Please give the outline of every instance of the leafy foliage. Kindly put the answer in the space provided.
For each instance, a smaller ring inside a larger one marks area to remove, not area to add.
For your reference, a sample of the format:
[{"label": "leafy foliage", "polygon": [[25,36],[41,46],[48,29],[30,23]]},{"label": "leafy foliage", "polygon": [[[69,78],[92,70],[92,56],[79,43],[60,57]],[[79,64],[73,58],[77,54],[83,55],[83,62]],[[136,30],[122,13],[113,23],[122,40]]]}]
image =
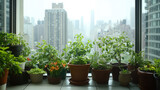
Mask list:
[{"label": "leafy foliage", "polygon": [[119,72],[121,72],[121,74],[127,74],[131,73],[129,70],[123,69]]},{"label": "leafy foliage", "polygon": [[155,71],[159,78],[160,76],[160,59],[154,59],[154,61]]},{"label": "leafy foliage", "polygon": [[92,45],[89,40],[88,40],[86,44],[83,43],[82,40],[84,37],[83,38],[82,34],[79,34],[75,35],[74,39],[76,40],[74,42],[70,41],[69,40],[69,45],[66,45],[66,48],[64,50],[66,54],[66,57],[65,57],[69,63],[74,64],[87,64],[89,62],[89,58],[87,56],[88,53],[90,53],[92,46]]},{"label": "leafy foliage", "polygon": [[13,56],[15,55],[12,55],[10,51],[5,51],[10,47],[0,47],[0,78],[4,72],[5,69],[10,69],[10,73],[14,72],[15,74],[20,73],[21,73],[21,69],[19,65],[20,63],[15,60],[17,58]]},{"label": "leafy foliage", "polygon": [[45,74],[46,73],[43,69],[37,68],[33,68],[35,69],[30,69],[32,70],[26,72],[29,74]]},{"label": "leafy foliage", "polygon": [[102,52],[105,51],[108,55],[109,53],[110,57],[115,59],[118,63],[120,65],[122,60],[124,60],[123,54],[127,54],[128,53],[129,55],[132,51],[132,47],[135,45],[131,43],[129,39],[123,31],[123,35],[122,33],[119,37],[113,37],[107,36],[103,38],[99,38],[99,41],[101,41],[104,43],[99,42],[101,43],[98,43],[98,45],[101,49],[102,47]]},{"label": "leafy foliage", "polygon": [[145,61],[143,66],[138,68],[141,70],[147,72],[154,72],[155,71],[155,67],[151,61]]},{"label": "leafy foliage", "polygon": [[144,65],[144,61],[145,61],[143,52],[136,53],[134,50],[133,52],[131,52],[132,55],[129,61],[130,65],[140,67]]},{"label": "leafy foliage", "polygon": [[56,47],[50,46],[52,45],[47,44],[45,40],[43,40],[43,44],[38,43],[37,48],[38,48],[35,54],[31,56],[32,58],[31,57],[31,62],[35,68],[38,63],[39,65],[40,68],[44,68],[44,67],[48,62],[52,60],[56,60],[58,56],[58,51],[54,48]]}]

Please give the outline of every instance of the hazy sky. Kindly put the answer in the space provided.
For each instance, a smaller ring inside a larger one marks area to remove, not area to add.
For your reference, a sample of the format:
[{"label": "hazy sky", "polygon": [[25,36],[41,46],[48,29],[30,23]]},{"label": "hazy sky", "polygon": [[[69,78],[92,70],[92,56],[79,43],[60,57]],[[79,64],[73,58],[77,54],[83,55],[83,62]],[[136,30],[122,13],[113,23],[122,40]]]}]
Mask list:
[{"label": "hazy sky", "polygon": [[24,0],[24,16],[27,16],[35,18],[35,20],[39,20],[37,19],[43,20],[45,15],[45,9],[51,9],[52,5],[52,3],[56,3],[63,2],[64,9],[67,11],[68,18],[72,20],[76,19],[80,19],[82,15],[84,19],[86,22],[90,20],[90,13],[93,8],[95,15],[95,20],[110,20],[115,21],[125,19],[130,19],[130,11],[133,6],[134,8],[135,3],[135,0]]}]

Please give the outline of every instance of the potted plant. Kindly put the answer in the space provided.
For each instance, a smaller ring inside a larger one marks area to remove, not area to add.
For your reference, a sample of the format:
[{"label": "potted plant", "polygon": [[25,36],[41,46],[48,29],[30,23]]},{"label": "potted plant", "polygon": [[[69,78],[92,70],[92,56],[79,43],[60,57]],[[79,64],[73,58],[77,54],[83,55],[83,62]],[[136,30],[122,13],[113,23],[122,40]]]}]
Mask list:
[{"label": "potted plant", "polygon": [[10,47],[0,47],[0,85],[2,85],[6,83],[7,81],[8,74],[9,70],[16,73],[21,73],[21,69],[19,65],[19,62],[15,61],[15,59],[14,55],[12,55],[10,51],[5,51]]},{"label": "potted plant", "polygon": [[44,39],[42,44],[40,43],[38,43],[36,47],[37,47],[37,50],[34,55],[31,56],[31,62],[34,66],[32,67],[36,67],[37,64],[39,68],[44,68],[46,64],[48,64],[49,61],[56,60],[57,55],[58,57],[58,51],[54,48],[56,47],[50,46],[52,45],[47,44],[45,40]]},{"label": "potted plant", "polygon": [[61,60],[54,60],[50,61],[47,65],[45,65],[46,70],[47,68],[47,72],[48,82],[51,84],[57,84],[61,82],[61,75],[62,69],[66,67],[66,64],[61,62]]},{"label": "potted plant", "polygon": [[111,64],[108,63],[112,60],[107,56],[107,54],[98,55],[100,54],[97,52],[95,52],[92,56],[91,61],[92,75],[92,79],[96,81],[97,83],[102,84],[108,83],[109,78],[110,74],[112,67],[111,69]]},{"label": "potted plant", "polygon": [[90,66],[89,61],[90,60],[87,55],[87,53],[90,53],[92,46],[92,45],[89,40],[88,40],[86,44],[83,43],[82,40],[84,38],[81,34],[77,34],[76,36],[75,34],[74,40],[76,41],[72,42],[70,40],[69,45],[68,47],[67,45],[65,51],[67,51],[66,55],[69,62],[68,66],[69,66],[70,71],[71,75],[70,83],[72,84],[79,85],[83,85],[88,84],[89,80],[88,78],[88,74]]},{"label": "potted plant", "polygon": [[131,72],[127,70],[124,69],[120,71],[119,74],[119,79],[120,85],[124,86],[128,86],[130,81],[131,81]]},{"label": "potted plant", "polygon": [[137,70],[138,67],[142,67],[144,64],[144,57],[143,52],[135,53],[135,52],[134,50],[131,54],[131,58],[129,59],[128,70],[131,71],[132,82],[136,84],[138,83],[138,79]]},{"label": "potted plant", "polygon": [[154,63],[155,69],[154,77],[156,81],[156,90],[160,90],[160,59],[154,59]]},{"label": "potted plant", "polygon": [[126,69],[127,68],[127,64],[122,63],[122,60],[123,62],[126,58],[124,57],[130,54],[131,51],[132,53],[132,49],[134,45],[134,44],[131,43],[129,39],[126,35],[125,33],[121,34],[120,36],[116,37],[111,37],[107,36],[106,35],[107,39],[103,39],[102,37],[101,41],[106,42],[105,44],[100,44],[100,46],[104,46],[108,47],[110,51],[108,51],[110,54],[113,60],[114,58],[117,63],[113,63],[112,66],[112,74],[113,80],[119,81],[118,80],[120,68],[122,69]]},{"label": "potted plant", "polygon": [[155,70],[155,68],[153,64],[149,61],[145,61],[144,66],[143,67],[139,67],[138,70],[138,77],[139,81],[138,85],[139,83],[139,88],[142,90],[156,90],[156,84],[155,80],[153,76],[153,74]]},{"label": "potted plant", "polygon": [[32,69],[29,71],[26,72],[30,75],[30,78],[33,84],[34,83],[39,83],[43,81],[43,74],[47,73],[42,69],[36,68]]}]

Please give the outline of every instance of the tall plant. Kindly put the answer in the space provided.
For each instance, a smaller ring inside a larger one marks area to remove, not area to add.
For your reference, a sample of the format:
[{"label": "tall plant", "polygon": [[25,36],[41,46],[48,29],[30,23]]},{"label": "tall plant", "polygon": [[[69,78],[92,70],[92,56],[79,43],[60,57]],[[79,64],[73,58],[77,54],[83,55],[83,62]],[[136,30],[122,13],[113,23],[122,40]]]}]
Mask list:
[{"label": "tall plant", "polygon": [[64,50],[66,53],[66,57],[69,62],[69,63],[74,64],[81,64],[79,65],[83,64],[87,64],[89,62],[89,58],[87,56],[88,53],[90,53],[92,46],[91,42],[88,40],[87,43],[84,44],[82,40],[83,40],[84,36],[81,35],[83,34],[79,34],[75,35],[74,39],[75,41],[74,42],[70,41],[69,40],[69,45],[67,46],[66,44],[66,48]]}]

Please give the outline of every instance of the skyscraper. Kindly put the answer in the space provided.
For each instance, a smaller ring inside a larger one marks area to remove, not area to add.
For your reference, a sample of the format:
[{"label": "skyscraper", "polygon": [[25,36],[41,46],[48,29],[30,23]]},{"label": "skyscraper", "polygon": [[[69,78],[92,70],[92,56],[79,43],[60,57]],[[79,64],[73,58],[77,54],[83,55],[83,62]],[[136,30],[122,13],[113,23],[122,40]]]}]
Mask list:
[{"label": "skyscraper", "polygon": [[53,46],[58,50],[59,50],[59,51],[61,54],[64,47],[65,49],[65,45],[67,44],[67,13],[63,8],[63,3],[57,3],[59,4],[53,3],[52,5],[52,9],[49,9],[45,10],[45,39],[47,42],[49,44]]},{"label": "skyscraper", "polygon": [[146,41],[145,54],[146,58],[151,59],[158,58],[156,59],[160,58],[160,18],[159,20],[160,16],[160,10],[159,5],[160,7],[160,1],[158,0],[145,0],[146,4],[146,5],[145,9],[147,10],[146,17],[146,26],[145,30],[146,36],[145,35]]},{"label": "skyscraper", "polygon": [[10,30],[10,0],[0,0],[0,33],[1,31],[5,32],[9,32]]}]

